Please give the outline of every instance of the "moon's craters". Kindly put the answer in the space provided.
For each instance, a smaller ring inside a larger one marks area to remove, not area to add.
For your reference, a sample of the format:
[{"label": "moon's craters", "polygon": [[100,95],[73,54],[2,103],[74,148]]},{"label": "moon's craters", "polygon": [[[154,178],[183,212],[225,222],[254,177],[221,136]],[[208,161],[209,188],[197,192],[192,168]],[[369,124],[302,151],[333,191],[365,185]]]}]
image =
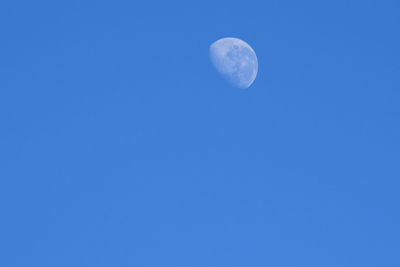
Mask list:
[{"label": "moon's craters", "polygon": [[257,75],[258,67],[258,63],[256,55],[253,49],[245,42],[236,38],[222,38],[213,43],[210,47],[210,58],[215,67],[222,76],[231,84],[236,87],[246,89],[253,83]]}]

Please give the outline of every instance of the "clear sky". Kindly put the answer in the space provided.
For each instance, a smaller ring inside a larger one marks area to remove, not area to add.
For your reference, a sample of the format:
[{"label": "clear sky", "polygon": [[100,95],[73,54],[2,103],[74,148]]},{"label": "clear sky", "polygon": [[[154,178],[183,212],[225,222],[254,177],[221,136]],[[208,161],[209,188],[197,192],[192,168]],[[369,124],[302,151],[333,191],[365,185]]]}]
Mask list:
[{"label": "clear sky", "polygon": [[[400,104],[400,2],[396,0],[276,1],[214,1],[81,1],[8,1],[0,2],[0,266],[9,267],[159,267],[376,267],[400,267]],[[211,64],[208,53],[209,45],[221,37],[237,37],[249,43],[257,53],[259,65],[258,76],[251,88],[244,90],[232,87],[221,78]]]}]

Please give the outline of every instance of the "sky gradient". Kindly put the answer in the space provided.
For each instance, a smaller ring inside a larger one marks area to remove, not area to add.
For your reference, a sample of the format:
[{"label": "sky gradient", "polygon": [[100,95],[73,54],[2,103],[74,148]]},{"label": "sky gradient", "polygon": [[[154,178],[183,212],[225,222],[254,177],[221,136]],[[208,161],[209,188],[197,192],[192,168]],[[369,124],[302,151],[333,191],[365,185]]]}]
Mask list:
[{"label": "sky gradient", "polygon": [[[121,1],[16,1],[0,2],[0,266],[9,267],[129,267],[315,267],[400,267],[400,167],[400,51],[400,2],[392,0],[284,1]],[[257,79],[248,90],[233,88],[221,78],[210,63],[209,45],[222,37],[237,37],[249,43],[257,54],[259,66]]]}]

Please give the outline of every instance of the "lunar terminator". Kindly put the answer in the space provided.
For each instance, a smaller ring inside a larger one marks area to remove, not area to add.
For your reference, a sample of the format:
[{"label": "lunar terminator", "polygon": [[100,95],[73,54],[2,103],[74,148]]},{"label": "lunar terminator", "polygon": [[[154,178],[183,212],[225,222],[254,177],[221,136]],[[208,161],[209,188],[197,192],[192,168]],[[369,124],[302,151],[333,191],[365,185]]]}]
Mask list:
[{"label": "lunar terminator", "polygon": [[219,73],[232,85],[239,88],[245,89],[251,86],[257,76],[258,68],[258,62],[257,57],[253,49],[245,42],[236,38],[223,38],[214,42],[210,47],[210,57],[213,64]]}]

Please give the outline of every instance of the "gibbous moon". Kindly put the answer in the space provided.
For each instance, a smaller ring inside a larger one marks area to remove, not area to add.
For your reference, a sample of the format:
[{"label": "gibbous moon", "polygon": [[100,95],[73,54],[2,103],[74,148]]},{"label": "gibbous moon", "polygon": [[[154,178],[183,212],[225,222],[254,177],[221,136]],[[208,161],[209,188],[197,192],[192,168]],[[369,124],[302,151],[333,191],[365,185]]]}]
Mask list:
[{"label": "gibbous moon", "polygon": [[254,50],[245,42],[236,38],[223,38],[214,42],[210,47],[210,57],[213,64],[219,73],[232,85],[239,88],[245,89],[251,86],[257,76],[258,68],[258,61]]}]

